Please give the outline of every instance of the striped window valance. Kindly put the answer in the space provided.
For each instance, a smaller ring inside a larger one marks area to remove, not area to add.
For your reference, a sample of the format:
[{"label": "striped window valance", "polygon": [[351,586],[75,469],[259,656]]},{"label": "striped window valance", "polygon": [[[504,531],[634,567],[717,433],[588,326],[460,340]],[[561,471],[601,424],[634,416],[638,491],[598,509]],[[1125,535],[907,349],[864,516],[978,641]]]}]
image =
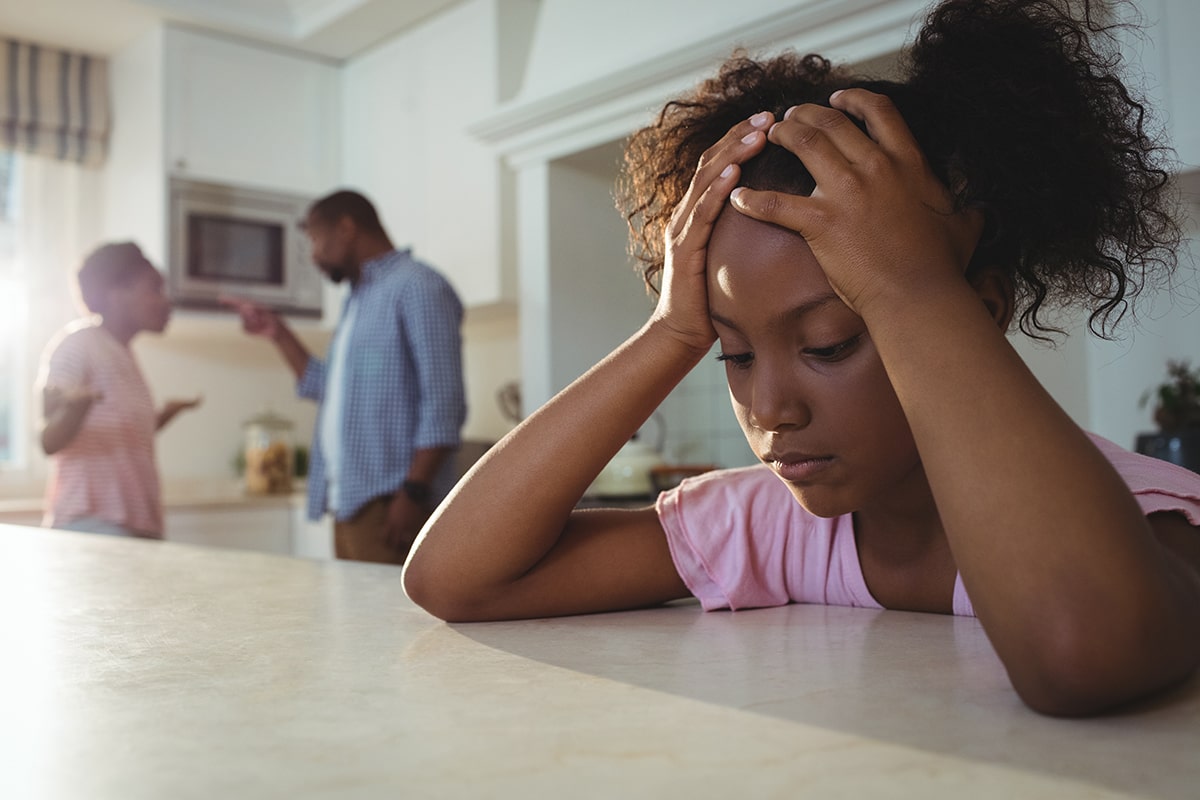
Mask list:
[{"label": "striped window valance", "polygon": [[0,39],[0,147],[91,165],[100,165],[105,157],[109,126],[107,62],[104,58],[8,39]]}]

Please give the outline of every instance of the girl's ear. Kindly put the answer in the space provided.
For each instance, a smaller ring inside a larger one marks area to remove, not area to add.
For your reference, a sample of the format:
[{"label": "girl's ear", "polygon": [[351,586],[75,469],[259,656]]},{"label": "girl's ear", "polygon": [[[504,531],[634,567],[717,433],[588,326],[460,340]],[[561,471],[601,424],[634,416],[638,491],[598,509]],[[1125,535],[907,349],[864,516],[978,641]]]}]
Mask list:
[{"label": "girl's ear", "polygon": [[997,267],[986,267],[977,271],[970,279],[971,284],[1002,331],[1007,332],[1014,313],[1015,297],[1015,290],[1011,275],[1006,271]]}]

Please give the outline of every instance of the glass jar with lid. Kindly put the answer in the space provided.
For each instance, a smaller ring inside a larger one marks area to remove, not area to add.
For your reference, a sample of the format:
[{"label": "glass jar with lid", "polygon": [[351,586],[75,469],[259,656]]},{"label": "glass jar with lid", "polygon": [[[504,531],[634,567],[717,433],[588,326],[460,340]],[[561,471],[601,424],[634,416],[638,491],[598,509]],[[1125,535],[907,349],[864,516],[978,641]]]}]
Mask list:
[{"label": "glass jar with lid", "polygon": [[294,463],[293,423],[289,419],[270,411],[249,418],[244,424],[244,485],[247,492],[253,494],[286,494],[291,492]]}]

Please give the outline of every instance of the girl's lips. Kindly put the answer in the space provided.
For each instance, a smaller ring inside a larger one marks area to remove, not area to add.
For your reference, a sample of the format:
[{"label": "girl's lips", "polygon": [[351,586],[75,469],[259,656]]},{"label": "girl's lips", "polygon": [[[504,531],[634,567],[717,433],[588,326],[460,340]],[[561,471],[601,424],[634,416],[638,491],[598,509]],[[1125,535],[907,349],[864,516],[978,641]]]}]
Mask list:
[{"label": "girl's lips", "polygon": [[779,476],[788,482],[803,482],[811,479],[829,467],[835,459],[831,456],[816,456],[787,454],[771,460],[770,464]]}]

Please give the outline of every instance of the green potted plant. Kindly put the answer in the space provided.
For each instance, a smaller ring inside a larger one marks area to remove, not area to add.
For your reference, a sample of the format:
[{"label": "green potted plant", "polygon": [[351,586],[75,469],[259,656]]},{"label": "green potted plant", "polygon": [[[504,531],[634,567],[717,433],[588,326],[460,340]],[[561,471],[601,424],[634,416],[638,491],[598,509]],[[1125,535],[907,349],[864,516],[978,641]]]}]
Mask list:
[{"label": "green potted plant", "polygon": [[1200,368],[1192,369],[1187,361],[1167,360],[1168,379],[1143,395],[1140,405],[1144,407],[1152,398],[1155,402],[1153,417],[1159,431],[1137,435],[1136,451],[1177,464],[1200,473]]}]

